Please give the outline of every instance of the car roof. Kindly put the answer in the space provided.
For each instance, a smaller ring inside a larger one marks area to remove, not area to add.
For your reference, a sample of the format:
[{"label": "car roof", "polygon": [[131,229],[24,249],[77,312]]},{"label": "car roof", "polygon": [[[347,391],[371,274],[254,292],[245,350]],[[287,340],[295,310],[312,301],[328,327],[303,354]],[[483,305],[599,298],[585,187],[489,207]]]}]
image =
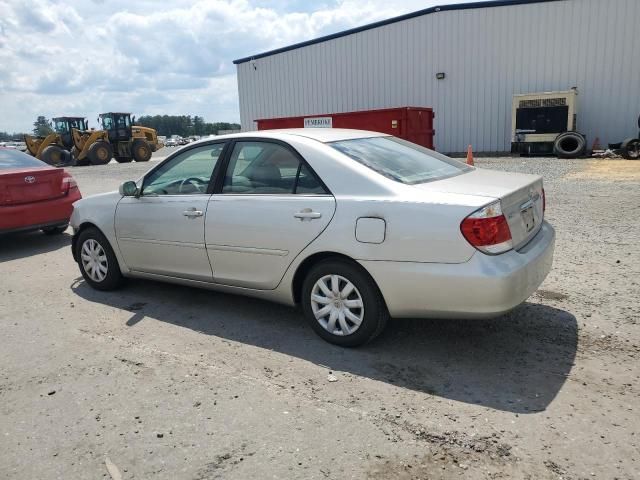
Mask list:
[{"label": "car roof", "polygon": [[291,129],[280,129],[268,130],[250,131],[218,136],[211,138],[199,140],[204,143],[207,140],[222,140],[227,138],[254,137],[272,138],[285,140],[291,136],[297,136],[312,139],[324,143],[361,138],[369,138],[373,137],[390,136],[387,134],[363,130],[332,128],[293,128]]}]

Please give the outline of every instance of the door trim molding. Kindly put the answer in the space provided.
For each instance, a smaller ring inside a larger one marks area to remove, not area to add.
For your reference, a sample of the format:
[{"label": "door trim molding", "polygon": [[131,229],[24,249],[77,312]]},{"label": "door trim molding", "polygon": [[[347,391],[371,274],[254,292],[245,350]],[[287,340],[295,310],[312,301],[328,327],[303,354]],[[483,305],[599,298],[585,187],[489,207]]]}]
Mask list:
[{"label": "door trim molding", "polygon": [[127,237],[119,237],[118,241],[128,242],[135,243],[145,243],[149,244],[162,245],[183,247],[187,247],[201,249],[205,249],[205,245],[197,243],[185,242],[168,241],[151,239],[146,239]]},{"label": "door trim molding", "polygon": [[242,253],[257,254],[276,256],[287,256],[290,252],[286,250],[271,249],[252,247],[247,247],[224,245],[211,244],[207,243],[205,247],[209,250],[226,251]]}]

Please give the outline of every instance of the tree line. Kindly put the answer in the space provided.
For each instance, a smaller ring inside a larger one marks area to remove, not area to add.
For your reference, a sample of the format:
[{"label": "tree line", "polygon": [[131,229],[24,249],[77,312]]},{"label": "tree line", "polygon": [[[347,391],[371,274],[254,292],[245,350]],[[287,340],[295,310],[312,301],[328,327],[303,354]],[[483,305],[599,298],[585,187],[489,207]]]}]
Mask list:
[{"label": "tree line", "polygon": [[[45,136],[53,132],[51,121],[44,116],[38,116],[36,120],[33,124],[33,129],[31,133],[37,136]],[[4,131],[0,131],[0,141],[22,141],[24,137],[24,133],[16,132],[11,133]]]},{"label": "tree line", "polygon": [[[55,131],[52,127],[52,123],[49,119],[44,116],[38,116],[36,120],[33,124],[33,128],[31,134],[38,136],[45,136]],[[18,133],[16,132],[12,133],[0,131],[0,141],[22,141],[24,137],[24,133]]]},{"label": "tree line", "polygon": [[172,115],[157,115],[153,116],[142,116],[137,119],[135,123],[137,125],[153,128],[157,131],[158,135],[168,136],[173,135],[178,135],[184,137],[193,136],[202,136],[216,134],[222,130],[235,130],[240,129],[240,125],[236,123],[220,122],[209,123],[205,121],[203,117],[198,116],[182,115],[178,116]]},{"label": "tree line", "polygon": [[[166,136],[175,135],[186,137],[194,135],[201,136],[216,134],[222,130],[233,130],[240,129],[240,125],[236,123],[222,122],[218,122],[210,123],[205,121],[203,117],[186,115],[156,115],[154,116],[141,116],[133,123],[136,125],[154,128],[158,134]],[[40,115],[33,124],[32,133],[37,136],[45,136],[53,131],[51,122],[47,117]],[[0,131],[0,141],[22,140],[25,133]]]},{"label": "tree line", "polygon": [[13,141],[22,141],[23,137],[23,133],[11,133],[4,131],[0,131],[0,142]]}]

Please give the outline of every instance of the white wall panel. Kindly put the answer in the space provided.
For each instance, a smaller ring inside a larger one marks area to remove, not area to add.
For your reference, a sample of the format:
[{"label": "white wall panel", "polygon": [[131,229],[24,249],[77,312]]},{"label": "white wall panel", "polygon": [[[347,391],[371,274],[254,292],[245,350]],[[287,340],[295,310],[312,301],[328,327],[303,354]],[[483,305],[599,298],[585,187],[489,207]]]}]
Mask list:
[{"label": "white wall panel", "polygon": [[[636,119],[640,113],[640,40],[636,23],[640,13],[640,0],[563,0],[565,1],[439,12],[412,18],[258,59],[237,65],[242,129],[255,129],[255,119],[407,106],[430,106],[435,110],[436,148],[442,151],[464,151],[470,142],[476,151],[506,151],[510,149],[511,99],[513,94],[568,89],[576,85],[579,90],[579,130],[586,133],[590,143],[597,135],[603,143],[618,142],[637,133]],[[446,80],[435,80],[436,72],[446,72]]]}]

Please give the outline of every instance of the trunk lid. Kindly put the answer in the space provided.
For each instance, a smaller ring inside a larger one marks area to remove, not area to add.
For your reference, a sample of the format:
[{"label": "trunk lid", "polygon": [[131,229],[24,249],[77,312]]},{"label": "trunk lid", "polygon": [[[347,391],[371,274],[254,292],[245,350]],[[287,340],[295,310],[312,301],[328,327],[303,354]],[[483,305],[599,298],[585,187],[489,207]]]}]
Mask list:
[{"label": "trunk lid", "polygon": [[14,205],[41,201],[60,197],[64,195],[62,182],[64,170],[52,167],[36,167],[28,168],[0,170],[0,206]]},{"label": "trunk lid", "polygon": [[500,199],[503,212],[509,225],[515,250],[520,248],[536,235],[541,227],[544,216],[543,203],[543,182],[541,176],[482,169],[476,169],[470,172],[438,181],[415,185],[424,191],[462,194],[487,197],[487,204],[494,200]]}]

